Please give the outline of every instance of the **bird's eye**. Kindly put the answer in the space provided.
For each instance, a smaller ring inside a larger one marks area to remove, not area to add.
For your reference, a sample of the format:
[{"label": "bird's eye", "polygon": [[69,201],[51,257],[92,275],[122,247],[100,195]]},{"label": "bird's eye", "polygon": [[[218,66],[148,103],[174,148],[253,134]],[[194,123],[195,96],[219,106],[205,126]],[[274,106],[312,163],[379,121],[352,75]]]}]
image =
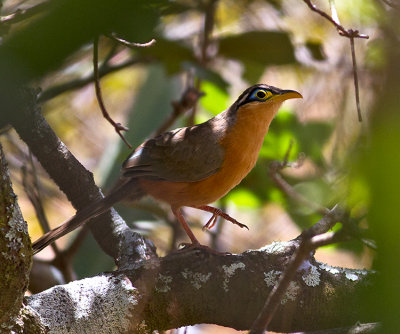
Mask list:
[{"label": "bird's eye", "polygon": [[251,100],[264,101],[265,101],[272,96],[272,93],[270,91],[262,89],[259,89],[252,94],[251,99]]},{"label": "bird's eye", "polygon": [[261,90],[256,92],[256,96],[261,99],[265,99],[267,95],[264,91]]}]

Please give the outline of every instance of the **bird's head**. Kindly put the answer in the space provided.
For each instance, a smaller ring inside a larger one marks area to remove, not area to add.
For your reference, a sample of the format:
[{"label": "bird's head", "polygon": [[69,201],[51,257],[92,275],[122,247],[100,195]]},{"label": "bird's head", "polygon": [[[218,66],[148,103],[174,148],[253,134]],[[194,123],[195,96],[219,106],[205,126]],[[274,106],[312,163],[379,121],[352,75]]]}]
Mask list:
[{"label": "bird's head", "polygon": [[302,98],[302,95],[296,91],[292,90],[283,90],[276,87],[263,84],[257,84],[246,89],[239,97],[235,103],[238,108],[247,104],[258,105],[262,104],[266,104],[266,105],[279,103],[280,104],[284,101],[288,99],[298,98]]},{"label": "bird's head", "polygon": [[296,91],[292,90],[283,90],[276,87],[263,84],[257,84],[246,89],[238,98],[228,111],[228,115],[234,116],[231,119],[235,119],[239,116],[247,118],[253,118],[270,122],[277,112],[282,103],[286,100],[296,98],[302,98],[302,95]]}]

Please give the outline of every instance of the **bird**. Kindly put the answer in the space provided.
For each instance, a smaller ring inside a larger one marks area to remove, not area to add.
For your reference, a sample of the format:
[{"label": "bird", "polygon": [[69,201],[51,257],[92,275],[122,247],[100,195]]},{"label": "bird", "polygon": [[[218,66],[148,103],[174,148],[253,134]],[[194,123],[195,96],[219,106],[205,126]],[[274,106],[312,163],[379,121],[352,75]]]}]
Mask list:
[{"label": "bird", "polygon": [[145,141],[132,152],[123,163],[119,180],[106,196],[77,211],[75,215],[62,224],[46,233],[32,244],[33,254],[37,253],[57,239],[104,212],[121,200],[136,201],[147,195],[157,200],[169,204],[173,213],[191,241],[190,246],[201,246],[182,214],[182,207],[191,207],[212,213],[210,220],[204,225],[205,229],[212,228],[219,216],[241,227],[247,227],[217,208],[207,205],[218,200],[239,184],[255,165],[265,136],[274,117],[285,100],[303,97],[300,93],[294,90],[285,90],[265,84],[256,84],[246,89],[229,108],[203,123],[168,131]]}]

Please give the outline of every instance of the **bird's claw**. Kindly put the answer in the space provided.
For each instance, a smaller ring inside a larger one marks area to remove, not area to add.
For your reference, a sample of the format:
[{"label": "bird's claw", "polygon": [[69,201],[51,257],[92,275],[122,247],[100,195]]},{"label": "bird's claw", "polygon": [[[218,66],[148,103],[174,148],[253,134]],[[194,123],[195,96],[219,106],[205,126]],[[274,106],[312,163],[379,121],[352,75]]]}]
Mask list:
[{"label": "bird's claw", "polygon": [[217,208],[213,208],[213,212],[212,210],[213,215],[212,216],[209,220],[203,227],[202,229],[203,231],[208,229],[209,230],[213,227],[214,227],[217,221],[218,216],[219,216],[232,223],[242,228],[247,228],[249,231],[249,227],[248,229],[247,225],[238,222],[238,221],[227,214],[225,213],[221,210]]}]

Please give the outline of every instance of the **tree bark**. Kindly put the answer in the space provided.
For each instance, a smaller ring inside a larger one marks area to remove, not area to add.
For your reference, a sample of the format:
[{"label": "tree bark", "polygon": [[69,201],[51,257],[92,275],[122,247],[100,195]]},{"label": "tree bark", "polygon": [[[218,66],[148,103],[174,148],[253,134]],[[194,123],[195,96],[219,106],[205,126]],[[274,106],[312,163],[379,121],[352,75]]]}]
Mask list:
[{"label": "tree bark", "polygon": [[24,294],[27,288],[32,260],[31,244],[27,229],[27,225],[22,216],[20,209],[18,205],[17,198],[13,191],[7,165],[1,144],[0,145],[0,260],[0,333],[23,333],[31,330],[40,333],[42,329],[36,316],[22,305]]},{"label": "tree bark", "polygon": [[[84,208],[90,203],[104,195],[94,182],[93,174],[84,167],[67,148],[54,132],[41,113],[41,108],[37,103],[35,91],[26,89],[20,94],[24,106],[11,122],[18,134],[27,145],[49,175],[65,194],[76,209]],[[113,208],[107,212],[89,221],[89,226],[95,238],[105,253],[113,257],[117,265],[121,267],[145,257],[154,256],[154,247],[152,243],[144,238],[139,234],[130,229]]]},{"label": "tree bark", "polygon": [[[98,333],[99,329],[108,333],[141,333],[203,323],[216,324],[242,330],[250,328],[268,295],[279,278],[295,249],[298,245],[298,240],[271,244],[259,250],[248,251],[242,254],[213,254],[204,249],[194,249],[179,251],[165,257],[143,261],[136,269],[113,272],[55,287],[27,298],[27,302],[40,316],[44,324],[56,333],[63,333],[68,329],[69,333],[82,333],[82,327],[88,333]],[[270,327],[271,330],[282,332],[313,330],[351,326],[358,321],[365,322],[375,320],[366,318],[360,313],[359,296],[370,288],[376,274],[370,271],[339,268],[320,263],[311,258],[302,265],[288,290]]]}]

